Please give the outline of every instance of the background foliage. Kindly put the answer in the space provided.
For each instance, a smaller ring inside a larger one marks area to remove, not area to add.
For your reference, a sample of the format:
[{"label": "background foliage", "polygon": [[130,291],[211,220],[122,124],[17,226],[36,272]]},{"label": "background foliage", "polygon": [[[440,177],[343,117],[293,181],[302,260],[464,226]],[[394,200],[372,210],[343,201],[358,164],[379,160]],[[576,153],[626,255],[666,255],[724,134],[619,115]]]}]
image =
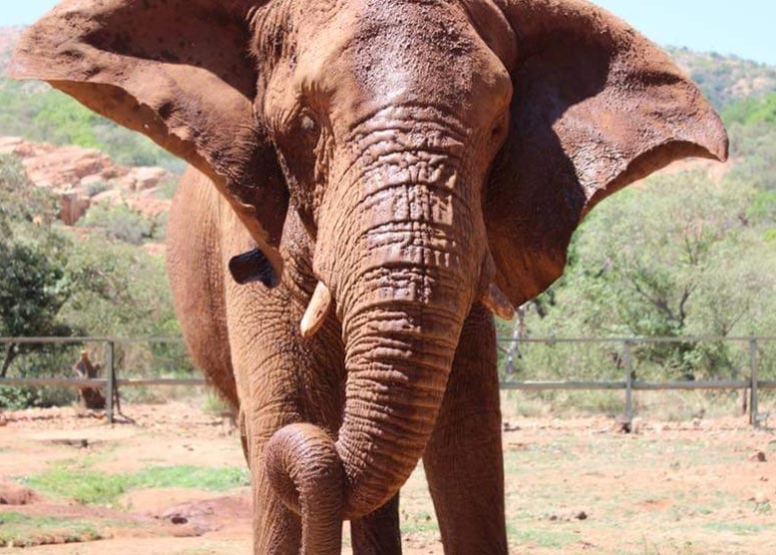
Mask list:
[{"label": "background foliage", "polygon": [[[566,274],[546,292],[526,307],[525,328],[528,336],[543,337],[680,337],[695,336],[736,337],[776,335],[776,162],[776,94],[772,92],[736,99],[729,93],[718,95],[721,113],[731,136],[731,162],[726,168],[670,169],[610,198],[594,209],[573,237]],[[640,345],[634,353],[639,379],[689,379],[734,378],[749,371],[747,343],[690,340],[677,343]],[[524,344],[516,367],[517,377],[529,379],[558,379],[562,377],[623,379],[621,346],[604,345],[584,349],[566,344],[551,346]],[[776,347],[763,345],[757,353],[762,374],[772,379],[776,376]],[[513,336],[513,324],[499,324],[502,337]],[[722,90],[717,80],[711,92]]]},{"label": "background foliage", "polygon": [[[135,246],[134,236],[123,239],[98,228],[88,228],[85,234],[57,223],[58,199],[46,190],[30,185],[19,159],[0,154],[0,308],[0,337],[73,336],[113,336],[126,337],[175,335],[179,333],[166,280],[163,259]],[[67,375],[78,356],[79,345],[64,347],[11,343],[0,350],[0,376],[38,377]],[[156,345],[143,351],[133,350],[134,366],[144,360],[159,370],[191,371],[182,351],[171,361],[168,347]],[[43,397],[34,390],[15,388],[0,388],[0,405],[43,404],[62,400],[63,392],[48,392]],[[126,354],[120,350],[117,354],[119,364]],[[116,212],[123,218],[127,209],[121,209]],[[157,355],[165,360],[152,362]]]},{"label": "background foliage", "polygon": [[181,173],[184,164],[142,135],[125,129],[87,109],[71,98],[46,86],[12,81],[8,79],[1,79],[0,84],[0,127],[4,136],[19,136],[25,139],[62,145],[70,144],[102,150],[121,165],[138,166],[160,166],[176,173]]}]

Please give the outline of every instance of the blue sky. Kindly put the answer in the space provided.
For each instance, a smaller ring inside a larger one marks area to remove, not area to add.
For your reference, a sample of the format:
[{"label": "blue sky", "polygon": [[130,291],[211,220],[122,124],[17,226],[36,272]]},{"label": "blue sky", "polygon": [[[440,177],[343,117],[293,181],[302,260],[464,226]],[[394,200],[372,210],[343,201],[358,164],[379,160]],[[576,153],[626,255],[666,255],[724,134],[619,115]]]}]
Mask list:
[{"label": "blue sky", "polygon": [[[733,54],[743,58],[776,65],[776,1],[772,0],[595,0],[598,4],[619,15],[660,45],[685,46],[694,50]],[[0,26],[29,24],[58,2],[56,0],[3,0],[3,5],[0,9]]]}]

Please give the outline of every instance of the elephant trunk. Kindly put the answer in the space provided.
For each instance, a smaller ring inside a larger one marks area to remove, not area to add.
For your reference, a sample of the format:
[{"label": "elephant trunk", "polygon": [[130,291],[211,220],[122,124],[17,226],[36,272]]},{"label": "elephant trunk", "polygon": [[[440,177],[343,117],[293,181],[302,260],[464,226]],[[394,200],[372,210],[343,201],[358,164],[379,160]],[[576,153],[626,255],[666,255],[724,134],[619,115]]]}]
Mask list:
[{"label": "elephant trunk", "polygon": [[[381,506],[392,497],[411,474],[423,452],[433,429],[446,387],[461,326],[469,307],[451,292],[444,302],[441,294],[434,302],[404,301],[379,298],[386,285],[373,284],[364,288],[373,292],[357,299],[343,319],[343,332],[347,338],[346,366],[348,374],[345,411],[336,446],[343,464],[347,485],[345,514],[366,514]],[[414,270],[397,270],[401,275],[388,277],[389,282],[407,280],[422,283],[428,276],[421,267]],[[462,282],[453,278],[443,278],[437,274],[436,278],[452,284]]]},{"label": "elephant trunk", "polygon": [[[468,198],[458,183],[461,173],[457,158],[407,149],[382,156],[389,161],[349,182],[340,183],[341,194],[335,195],[320,226],[315,261],[316,271],[332,294],[344,334],[347,380],[343,420],[337,437],[328,440],[337,457],[321,457],[314,447],[320,436],[304,430],[290,434],[282,429],[267,445],[269,475],[275,489],[291,508],[304,514],[306,485],[299,482],[312,476],[342,479],[342,519],[358,518],[375,510],[392,498],[414,469],[427,444],[440,409],[463,322],[481,288],[480,275],[487,252],[477,198]],[[300,477],[296,467],[316,468]]]}]

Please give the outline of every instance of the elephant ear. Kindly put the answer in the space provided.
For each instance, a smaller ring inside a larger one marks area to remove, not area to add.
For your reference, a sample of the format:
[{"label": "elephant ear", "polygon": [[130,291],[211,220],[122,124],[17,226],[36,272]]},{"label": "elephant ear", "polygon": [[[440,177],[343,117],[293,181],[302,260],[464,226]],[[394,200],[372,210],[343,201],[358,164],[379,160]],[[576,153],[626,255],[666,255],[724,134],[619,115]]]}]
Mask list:
[{"label": "elephant ear", "polygon": [[9,73],[14,78],[44,80],[106,117],[146,135],[167,150],[184,159],[210,177],[235,210],[278,274],[282,268],[277,249],[289,200],[271,143],[252,113],[258,77],[250,52],[250,11],[257,3],[251,0],[65,0],[24,33],[11,62]]},{"label": "elephant ear", "polygon": [[727,136],[719,119],[701,93],[661,50],[613,15],[589,3],[578,0],[497,0],[516,36],[519,58],[511,71],[514,89],[509,136],[493,167],[485,199],[485,210],[491,250],[497,266],[496,283],[517,306],[546,289],[563,271],[571,235],[586,213],[603,198],[680,158],[694,156],[724,160],[727,156]]}]

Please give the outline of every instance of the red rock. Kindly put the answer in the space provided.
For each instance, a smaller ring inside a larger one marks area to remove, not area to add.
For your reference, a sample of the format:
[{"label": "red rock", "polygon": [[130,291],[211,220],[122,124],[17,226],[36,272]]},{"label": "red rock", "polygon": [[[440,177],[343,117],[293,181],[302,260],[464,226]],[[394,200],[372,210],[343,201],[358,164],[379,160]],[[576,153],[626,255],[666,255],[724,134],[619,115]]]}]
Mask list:
[{"label": "red rock", "polygon": [[[156,188],[160,182],[176,177],[160,167],[128,167],[116,165],[108,156],[97,150],[70,145],[62,146],[27,141],[18,137],[0,137],[0,153],[12,153],[20,157],[30,179],[35,185],[49,189],[60,197],[60,219],[67,225],[73,226],[84,216],[91,206],[108,203],[109,207],[125,203],[148,218],[154,218],[169,210],[170,201],[156,197]],[[107,188],[100,192],[102,182]]]}]

